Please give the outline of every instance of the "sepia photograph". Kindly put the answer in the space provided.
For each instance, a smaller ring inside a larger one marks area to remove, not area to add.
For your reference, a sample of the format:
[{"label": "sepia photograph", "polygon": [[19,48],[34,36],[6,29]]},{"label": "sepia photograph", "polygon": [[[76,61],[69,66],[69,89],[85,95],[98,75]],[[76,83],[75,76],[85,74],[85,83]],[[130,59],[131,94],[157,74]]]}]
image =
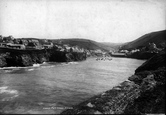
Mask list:
[{"label": "sepia photograph", "polygon": [[0,0],[0,114],[120,114],[165,115],[165,90],[166,64],[166,0]]}]

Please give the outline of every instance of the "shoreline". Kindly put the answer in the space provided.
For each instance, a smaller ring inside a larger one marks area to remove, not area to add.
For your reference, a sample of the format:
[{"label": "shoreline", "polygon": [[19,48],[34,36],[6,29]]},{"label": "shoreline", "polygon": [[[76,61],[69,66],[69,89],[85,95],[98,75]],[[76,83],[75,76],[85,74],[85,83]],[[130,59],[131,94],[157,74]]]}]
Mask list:
[{"label": "shoreline", "polygon": [[79,62],[77,61],[72,61],[70,62],[47,62],[39,64],[40,63],[34,64],[31,66],[22,67],[20,66],[16,66],[4,67],[0,67],[0,70],[4,70],[15,69],[30,68],[35,67],[33,68],[38,67],[40,67],[46,64],[46,63],[51,65],[48,66],[55,66],[49,63],[58,64],[63,64],[61,65],[66,64],[71,64],[75,63],[74,64]]},{"label": "shoreline", "polygon": [[57,51],[56,49],[38,50],[19,50],[7,49],[5,50],[0,50],[0,67],[26,67],[33,66],[33,64],[42,64],[44,62],[66,62],[77,61],[81,61],[86,60],[87,56],[86,57],[86,53],[82,52],[69,52]]},{"label": "shoreline", "polygon": [[[166,72],[165,59],[165,52],[164,52],[154,56],[145,62],[139,67],[135,70],[135,74],[131,76],[125,81],[114,87],[113,88],[102,93],[94,96],[84,101],[77,105],[73,106],[73,109],[68,109],[63,111],[61,114],[143,114],[150,113],[150,114],[154,113],[165,114],[165,76]],[[146,68],[150,66],[152,67],[150,68]]]}]

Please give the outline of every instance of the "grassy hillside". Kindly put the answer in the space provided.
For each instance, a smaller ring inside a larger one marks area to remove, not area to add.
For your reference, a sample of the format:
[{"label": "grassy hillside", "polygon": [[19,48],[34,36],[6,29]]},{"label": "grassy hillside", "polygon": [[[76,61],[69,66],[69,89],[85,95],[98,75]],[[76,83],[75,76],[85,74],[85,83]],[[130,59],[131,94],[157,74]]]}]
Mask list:
[{"label": "grassy hillside", "polygon": [[[63,44],[67,44],[71,46],[80,46],[78,47],[83,48],[89,50],[93,50],[100,49],[105,51],[109,51],[112,50],[117,49],[117,46],[119,46],[113,43],[102,42],[98,42],[91,40],[87,39],[75,38],[70,38],[68,39],[48,39],[48,40],[53,42],[53,43],[61,45]],[[44,40],[46,39],[31,38],[22,38],[28,40],[33,40],[31,39],[35,40],[39,40],[39,41],[40,44],[44,44]]]},{"label": "grassy hillside", "polygon": [[58,43],[61,42],[63,44],[69,44],[71,46],[76,46],[76,45],[82,48],[90,50],[94,50],[99,49],[107,51],[114,50],[115,48],[115,46],[113,45],[106,44],[94,41],[88,39],[84,39],[75,38],[71,39],[59,39],[53,40],[54,43]]},{"label": "grassy hillside", "polygon": [[120,48],[119,47],[127,43],[114,43],[106,42],[102,42],[100,43],[106,47],[110,47],[116,50]]},{"label": "grassy hillside", "polygon": [[160,48],[160,46],[161,48],[163,44],[166,44],[166,37],[165,39],[166,35],[166,30],[162,30],[164,31],[151,32],[153,33],[146,34],[135,40],[131,42],[129,42],[121,47],[121,49],[131,49],[140,48],[146,46],[148,46],[149,43],[152,42],[156,44],[156,46]]}]

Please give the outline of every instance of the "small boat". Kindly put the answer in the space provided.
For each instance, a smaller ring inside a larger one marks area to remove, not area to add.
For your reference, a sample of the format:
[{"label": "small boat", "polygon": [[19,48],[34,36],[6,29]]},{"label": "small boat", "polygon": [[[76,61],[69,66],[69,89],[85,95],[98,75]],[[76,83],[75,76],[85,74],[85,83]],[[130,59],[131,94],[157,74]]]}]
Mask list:
[{"label": "small boat", "polygon": [[112,61],[111,60],[113,59],[111,58],[101,57],[103,58],[96,58],[96,61],[101,60],[105,61],[106,60]]}]

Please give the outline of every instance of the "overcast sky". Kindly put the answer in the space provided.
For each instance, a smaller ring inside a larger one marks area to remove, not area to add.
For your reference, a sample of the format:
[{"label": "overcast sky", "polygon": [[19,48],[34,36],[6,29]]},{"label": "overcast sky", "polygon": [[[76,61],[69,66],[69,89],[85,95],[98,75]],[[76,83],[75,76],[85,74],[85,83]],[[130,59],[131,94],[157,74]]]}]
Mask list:
[{"label": "overcast sky", "polygon": [[6,36],[11,35],[15,37],[31,37],[55,39],[64,38],[85,38],[101,42],[126,42],[131,41],[149,32],[158,31],[166,29],[166,0],[0,0],[0,35]]}]

